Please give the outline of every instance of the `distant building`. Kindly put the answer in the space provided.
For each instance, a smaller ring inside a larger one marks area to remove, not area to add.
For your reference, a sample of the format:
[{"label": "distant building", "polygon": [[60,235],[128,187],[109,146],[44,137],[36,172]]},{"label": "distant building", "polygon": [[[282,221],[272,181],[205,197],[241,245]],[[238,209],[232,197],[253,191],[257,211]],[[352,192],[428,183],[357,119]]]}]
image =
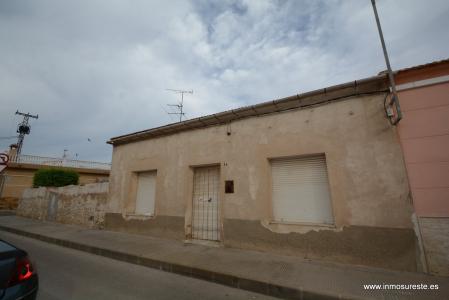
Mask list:
[{"label": "distant building", "polygon": [[404,160],[396,128],[391,125],[384,112],[384,100],[389,91],[387,76],[381,75],[306,93],[112,138],[113,154],[110,182],[109,212],[105,217],[105,228],[194,242],[268,251],[314,259],[411,271],[421,270],[418,241],[412,220],[413,208]]},{"label": "distant building", "polygon": [[108,181],[110,169],[110,164],[104,163],[56,158],[35,156],[31,155],[15,155],[15,148],[11,148],[10,155],[10,160],[6,169],[0,173],[0,198],[20,198],[25,189],[33,186],[33,175],[38,169],[45,168],[69,168],[78,172],[80,176],[80,184]]}]

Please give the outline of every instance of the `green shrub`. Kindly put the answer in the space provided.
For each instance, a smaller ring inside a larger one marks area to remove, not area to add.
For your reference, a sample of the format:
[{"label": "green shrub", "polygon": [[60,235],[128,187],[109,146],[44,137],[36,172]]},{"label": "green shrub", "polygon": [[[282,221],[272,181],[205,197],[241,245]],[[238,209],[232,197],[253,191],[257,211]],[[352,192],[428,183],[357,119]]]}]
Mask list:
[{"label": "green shrub", "polygon": [[41,169],[36,171],[33,178],[33,187],[49,186],[58,187],[69,185],[77,185],[79,181],[79,174],[76,172],[71,170],[57,169]]}]

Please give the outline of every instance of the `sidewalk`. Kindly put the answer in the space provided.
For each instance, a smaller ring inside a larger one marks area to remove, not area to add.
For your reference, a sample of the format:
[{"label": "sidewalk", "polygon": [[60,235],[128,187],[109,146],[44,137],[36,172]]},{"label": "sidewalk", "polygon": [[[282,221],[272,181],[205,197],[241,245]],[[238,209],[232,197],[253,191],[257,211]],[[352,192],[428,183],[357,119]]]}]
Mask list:
[{"label": "sidewalk", "polygon": [[[449,299],[449,278],[425,275],[420,273],[401,272],[372,268],[303,260],[297,257],[276,255],[262,252],[225,248],[210,247],[142,236],[101,230],[92,230],[77,226],[43,222],[15,216],[0,216],[0,239],[2,230],[26,236],[67,247],[132,263],[211,281],[234,287],[283,298],[296,299]],[[396,290],[369,291],[363,289],[363,284],[439,284],[438,291]]]}]

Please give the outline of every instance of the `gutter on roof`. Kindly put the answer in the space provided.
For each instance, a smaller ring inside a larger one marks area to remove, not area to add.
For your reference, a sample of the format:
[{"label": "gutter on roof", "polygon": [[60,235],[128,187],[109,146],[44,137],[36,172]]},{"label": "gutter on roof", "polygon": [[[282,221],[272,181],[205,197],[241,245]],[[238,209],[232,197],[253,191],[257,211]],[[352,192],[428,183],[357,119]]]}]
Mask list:
[{"label": "gutter on roof", "polygon": [[322,105],[332,101],[336,101],[353,96],[384,92],[389,91],[389,87],[386,74],[381,74],[376,76],[329,87],[270,101],[226,111],[214,114],[154,128],[111,138],[107,143],[114,145],[126,144],[131,142],[190,130],[225,124],[235,120],[262,115],[307,107],[314,105]]},{"label": "gutter on roof", "polygon": [[415,70],[427,68],[435,66],[447,64],[449,63],[449,59],[442,59],[444,60],[435,61],[428,63],[410,67],[397,70],[396,73],[400,73],[408,71],[413,71]]}]

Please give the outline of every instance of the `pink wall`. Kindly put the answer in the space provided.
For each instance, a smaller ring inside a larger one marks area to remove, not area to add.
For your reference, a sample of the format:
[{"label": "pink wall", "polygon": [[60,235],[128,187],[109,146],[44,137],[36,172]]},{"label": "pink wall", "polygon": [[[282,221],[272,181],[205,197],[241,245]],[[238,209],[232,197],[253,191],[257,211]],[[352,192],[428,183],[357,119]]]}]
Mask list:
[{"label": "pink wall", "polygon": [[402,145],[416,212],[419,217],[449,217],[449,82],[439,84],[399,91],[399,99],[403,113],[403,117],[398,127],[400,140]]}]

